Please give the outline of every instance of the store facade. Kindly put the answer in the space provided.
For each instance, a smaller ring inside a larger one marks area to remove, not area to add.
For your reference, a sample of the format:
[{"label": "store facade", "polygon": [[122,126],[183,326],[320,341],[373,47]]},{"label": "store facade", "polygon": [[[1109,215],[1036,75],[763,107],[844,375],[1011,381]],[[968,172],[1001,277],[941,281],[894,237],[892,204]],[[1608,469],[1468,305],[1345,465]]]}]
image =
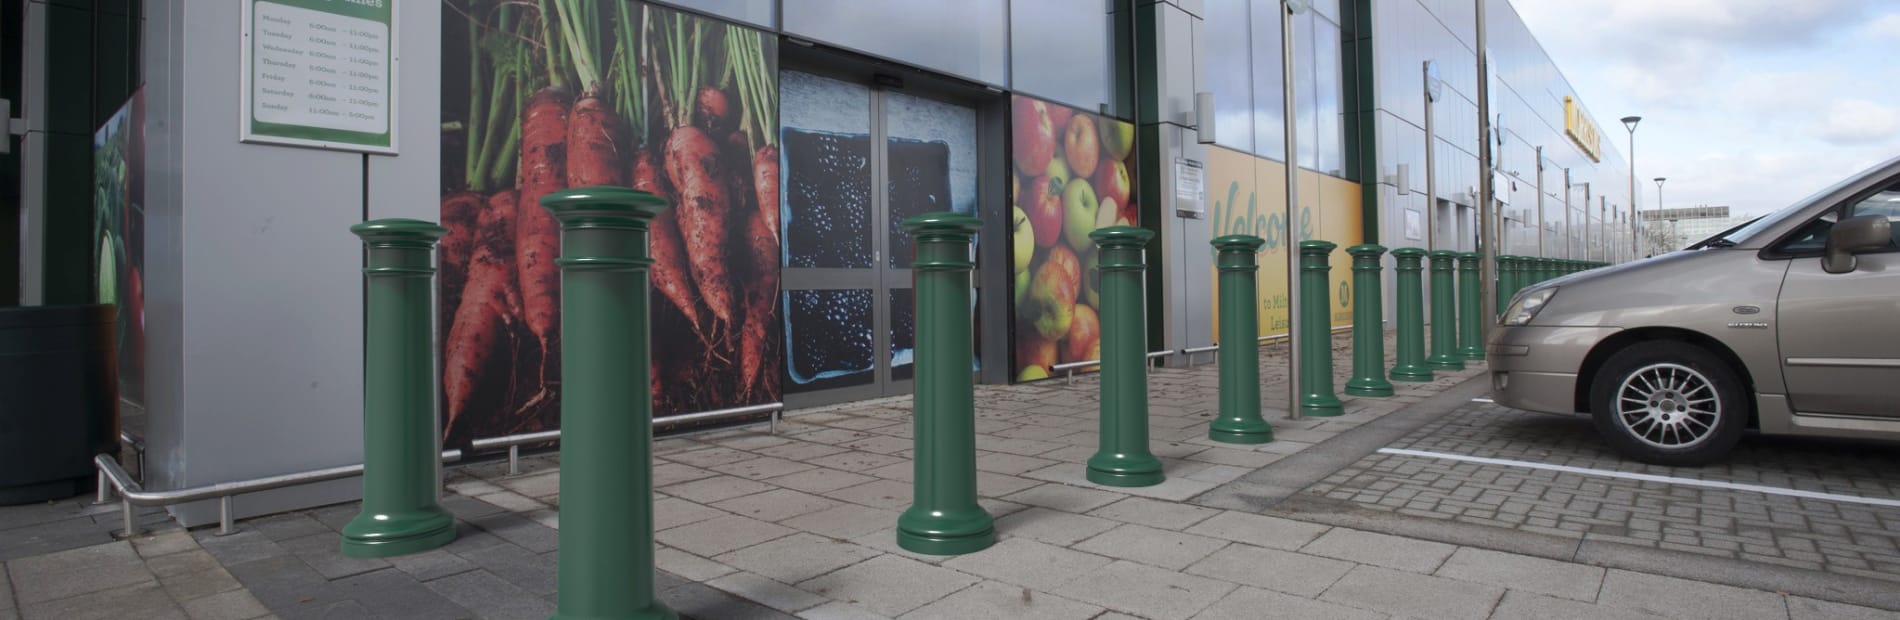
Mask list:
[{"label": "store facade", "polygon": [[[559,189],[599,184],[636,186],[673,201],[652,232],[653,375],[656,418],[775,402],[796,408],[909,394],[913,335],[909,238],[898,223],[921,212],[953,211],[981,217],[973,311],[978,381],[1000,384],[1059,376],[1058,366],[1100,357],[1092,229],[1131,224],[1158,231],[1149,251],[1149,349],[1175,351],[1213,344],[1217,325],[1211,238],[1236,232],[1262,236],[1260,334],[1287,332],[1285,260],[1290,245],[1313,238],[1337,243],[1328,292],[1333,325],[1349,327],[1353,300],[1343,248],[1362,243],[1424,247],[1426,225],[1441,249],[1476,248],[1477,121],[1474,10],[1488,7],[1504,254],[1608,252],[1603,214],[1625,207],[1623,163],[1608,140],[1578,141],[1594,122],[1505,1],[1323,0],[1291,16],[1292,62],[1287,62],[1279,0],[972,0],[966,1],[712,0],[519,3],[484,0],[405,3],[389,12],[387,147],[312,148],[253,138],[243,49],[260,44],[236,24],[238,8],[279,2],[143,2],[138,50],[144,91],[113,126],[136,137],[139,223],[124,255],[89,270],[140,326],[126,399],[143,413],[147,488],[177,488],[358,462],[362,437],[361,248],[346,228],[366,218],[411,217],[444,223],[436,323],[444,444],[559,428],[560,387],[558,244],[537,199]],[[347,481],[246,496],[240,515],[346,500],[358,490]],[[1425,197],[1424,60],[1441,67],[1434,138],[1435,197]],[[188,524],[214,518],[213,506],[185,505],[173,513]],[[1293,84],[1294,149],[1286,142],[1284,83]],[[53,278],[41,256],[20,255],[20,272]],[[1295,164],[1299,209],[1285,210],[1288,159]]]}]

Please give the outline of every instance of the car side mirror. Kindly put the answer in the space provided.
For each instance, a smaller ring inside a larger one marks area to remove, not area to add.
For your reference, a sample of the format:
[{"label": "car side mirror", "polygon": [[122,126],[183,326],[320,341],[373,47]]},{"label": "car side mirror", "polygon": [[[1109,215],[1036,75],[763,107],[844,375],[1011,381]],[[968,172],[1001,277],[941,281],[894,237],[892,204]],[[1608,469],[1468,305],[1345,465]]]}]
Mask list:
[{"label": "car side mirror", "polygon": [[1856,253],[1885,248],[1893,240],[1890,221],[1883,215],[1872,214],[1848,218],[1834,225],[1829,232],[1825,245],[1823,267],[1826,272],[1835,274],[1853,272],[1857,267]]}]

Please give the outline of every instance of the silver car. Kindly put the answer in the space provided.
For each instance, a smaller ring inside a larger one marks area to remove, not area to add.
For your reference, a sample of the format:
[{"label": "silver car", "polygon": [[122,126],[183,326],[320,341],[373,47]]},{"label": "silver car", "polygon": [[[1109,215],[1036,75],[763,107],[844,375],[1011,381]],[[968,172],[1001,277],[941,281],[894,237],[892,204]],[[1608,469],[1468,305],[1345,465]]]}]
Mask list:
[{"label": "silver car", "polygon": [[1513,296],[1487,346],[1496,402],[1512,407],[1543,412],[1589,412],[1605,441],[1621,453],[1646,462],[1671,465],[1701,465],[1725,456],[1748,427],[1765,434],[1900,439],[1900,159],[1894,159],[1843,181],[1793,205],[1679,251],[1623,265],[1570,275],[1531,286]]}]

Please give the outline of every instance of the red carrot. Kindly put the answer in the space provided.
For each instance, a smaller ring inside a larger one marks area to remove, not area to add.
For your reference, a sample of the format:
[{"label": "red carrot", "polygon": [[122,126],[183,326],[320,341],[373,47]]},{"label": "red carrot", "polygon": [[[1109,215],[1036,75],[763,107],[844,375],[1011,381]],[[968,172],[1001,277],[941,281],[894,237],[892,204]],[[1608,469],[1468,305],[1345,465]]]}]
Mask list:
[{"label": "red carrot", "polygon": [[766,368],[770,345],[768,336],[775,312],[778,293],[778,243],[762,212],[754,212],[747,220],[747,227],[742,239],[748,251],[753,279],[746,286],[746,315],[741,329],[740,352],[740,392],[748,394],[761,379]]},{"label": "red carrot", "polygon": [[718,145],[698,127],[682,126],[674,129],[665,146],[664,166],[679,193],[677,214],[693,278],[712,313],[722,323],[730,324],[734,317],[733,289],[724,254],[731,203],[726,181],[728,176]]},{"label": "red carrot", "polygon": [[514,254],[516,194],[512,189],[494,194],[479,215],[462,298],[449,327],[442,367],[447,417],[444,433],[472,406],[474,393],[484,378],[506,376],[506,369],[489,367],[491,363],[508,363],[508,356],[495,356],[520,310],[512,275],[511,259]]},{"label": "red carrot", "polygon": [[729,131],[734,126],[735,116],[733,108],[730,103],[730,97],[723,90],[709,86],[702,86],[697,90],[695,110],[699,121],[699,126],[716,135]]},{"label": "red carrot", "polygon": [[766,224],[776,241],[779,231],[780,215],[779,200],[780,168],[779,151],[777,147],[769,144],[759,148],[753,159],[753,179],[759,211],[765,218]]},{"label": "red carrot", "polygon": [[[679,309],[702,341],[707,340],[705,313],[697,301],[677,220],[678,208],[670,208],[663,211],[654,221],[649,236],[649,250],[655,262],[650,273],[654,288]],[[635,154],[631,175],[633,188],[660,196],[670,203],[674,202],[674,193],[654,162],[655,156],[650,150],[640,149]]]},{"label": "red carrot", "polygon": [[442,225],[449,230],[442,238],[439,245],[438,264],[441,285],[440,307],[445,315],[453,312],[458,306],[465,280],[469,257],[477,231],[477,220],[486,198],[476,192],[459,192],[445,197],[441,200],[441,215]]},{"label": "red carrot", "polygon": [[544,373],[554,355],[551,345],[558,335],[559,272],[555,262],[559,252],[558,224],[539,203],[542,197],[566,186],[567,151],[566,146],[571,98],[559,88],[543,88],[530,99],[523,111],[520,165],[520,193],[516,211],[515,256],[527,328],[537,337],[542,352]]},{"label": "red carrot", "polygon": [[628,169],[622,156],[622,146],[626,139],[626,122],[615,114],[599,97],[585,96],[574,104],[567,126],[566,141],[567,146],[566,187],[584,187],[598,185],[626,186]]}]

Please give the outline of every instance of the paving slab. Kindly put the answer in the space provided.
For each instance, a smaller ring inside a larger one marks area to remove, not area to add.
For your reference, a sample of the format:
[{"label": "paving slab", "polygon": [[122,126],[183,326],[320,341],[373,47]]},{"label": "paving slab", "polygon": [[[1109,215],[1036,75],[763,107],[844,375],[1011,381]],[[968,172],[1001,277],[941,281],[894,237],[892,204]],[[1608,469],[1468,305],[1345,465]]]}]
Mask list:
[{"label": "paving slab", "polygon": [[1354,568],[1321,595],[1322,600],[1394,615],[1452,620],[1466,618],[1481,619],[1489,616],[1504,593],[1504,588],[1455,580],[1374,566],[1362,565]]},{"label": "paving slab", "polygon": [[944,567],[1002,582],[1039,591],[1051,591],[1106,566],[1113,561],[1109,558],[1073,550],[1022,537],[1004,538],[987,550],[955,557],[943,562]]},{"label": "paving slab", "polygon": [[1606,571],[1602,568],[1502,552],[1471,548],[1459,548],[1434,574],[1444,577],[1493,585],[1587,602],[1596,601]]},{"label": "paving slab", "polygon": [[1445,544],[1335,527],[1299,550],[1304,553],[1422,573],[1429,573],[1437,569],[1453,554],[1457,547]]},{"label": "paving slab", "polygon": [[208,596],[185,601],[183,605],[184,611],[191,620],[247,620],[263,617],[271,612],[249,592],[241,590],[231,590]]},{"label": "paving slab", "polygon": [[1599,599],[1604,605],[1670,616],[1714,618],[1733,620],[1776,619],[1788,618],[1789,613],[1783,596],[1775,593],[1621,570],[1609,570],[1605,577]]},{"label": "paving slab", "polygon": [[714,561],[788,584],[798,583],[879,555],[877,550],[838,540],[806,533],[799,533],[767,542],[746,547],[714,557]]},{"label": "paving slab", "polygon": [[1027,620],[1090,620],[1103,612],[1103,608],[1044,593],[1036,593],[1026,588],[990,581],[984,581],[901,616],[899,620],[965,620],[981,618],[1005,618]]},{"label": "paving slab", "polygon": [[770,491],[714,503],[712,506],[735,514],[761,520],[775,522],[841,505],[843,502],[789,489],[776,489]]},{"label": "paving slab", "polygon": [[923,606],[978,582],[977,578],[960,572],[893,555],[883,555],[798,584],[799,588],[835,600],[855,603],[874,612],[894,617]]},{"label": "paving slab", "polygon": [[121,541],[8,561],[7,566],[17,604],[32,615],[31,611],[37,604],[94,592],[113,590],[135,585],[150,585],[156,588],[157,584],[151,572],[147,570],[131,544]]},{"label": "paving slab", "polygon": [[1054,590],[1054,594],[1113,610],[1159,620],[1183,620],[1197,614],[1237,588],[1235,584],[1176,572],[1123,560],[1112,563]]},{"label": "paving slab", "polygon": [[756,574],[745,572],[735,572],[719,578],[705,581],[707,585],[782,612],[793,613],[829,603],[829,599]]},{"label": "paving slab", "polygon": [[130,618],[157,620],[185,620],[186,614],[154,581],[131,587],[118,587],[90,590],[90,596],[76,596],[34,603],[23,603],[20,610],[23,620],[116,620]]},{"label": "paving slab", "polygon": [[429,589],[484,618],[544,618],[555,612],[555,605],[485,570],[474,570],[435,580],[426,584]]},{"label": "paving slab", "polygon": [[1221,512],[1219,510],[1140,497],[1127,497],[1113,503],[1088,511],[1089,515],[1168,530],[1181,531]]},{"label": "paving slab", "polygon": [[1303,620],[1378,620],[1388,617],[1383,614],[1252,587],[1241,587],[1219,601],[1205,611],[1193,617],[1194,620],[1257,620],[1263,618],[1297,618]]},{"label": "paving slab", "polygon": [[1291,550],[1298,549],[1310,543],[1329,530],[1329,526],[1227,510],[1189,527],[1185,531],[1189,533],[1226,539],[1263,547]]},{"label": "paving slab", "polygon": [[1226,540],[1176,532],[1132,524],[1124,524],[1074,545],[1073,549],[1094,553],[1112,558],[1130,560],[1167,569],[1180,570],[1196,562],[1230,543]]},{"label": "paving slab", "polygon": [[1204,559],[1186,568],[1186,573],[1307,597],[1317,596],[1335,583],[1356,565],[1348,562],[1315,556],[1236,543],[1223,548]]},{"label": "paving slab", "polygon": [[841,539],[851,539],[894,527],[901,514],[898,510],[879,509],[855,504],[842,504],[834,507],[785,520],[780,524],[798,530]]},{"label": "paving slab", "polygon": [[994,526],[1000,535],[1026,537],[1061,546],[1067,546],[1109,530],[1119,525],[1111,520],[1036,507],[1032,507],[997,519]]},{"label": "paving slab", "polygon": [[1528,592],[1511,590],[1507,592],[1490,618],[1494,620],[1660,620],[1669,616],[1656,615],[1644,611],[1589,603]]},{"label": "paving slab", "polygon": [[658,533],[657,538],[659,542],[705,557],[710,557],[792,534],[794,530],[767,522],[735,515],[730,515],[669,529]]}]

